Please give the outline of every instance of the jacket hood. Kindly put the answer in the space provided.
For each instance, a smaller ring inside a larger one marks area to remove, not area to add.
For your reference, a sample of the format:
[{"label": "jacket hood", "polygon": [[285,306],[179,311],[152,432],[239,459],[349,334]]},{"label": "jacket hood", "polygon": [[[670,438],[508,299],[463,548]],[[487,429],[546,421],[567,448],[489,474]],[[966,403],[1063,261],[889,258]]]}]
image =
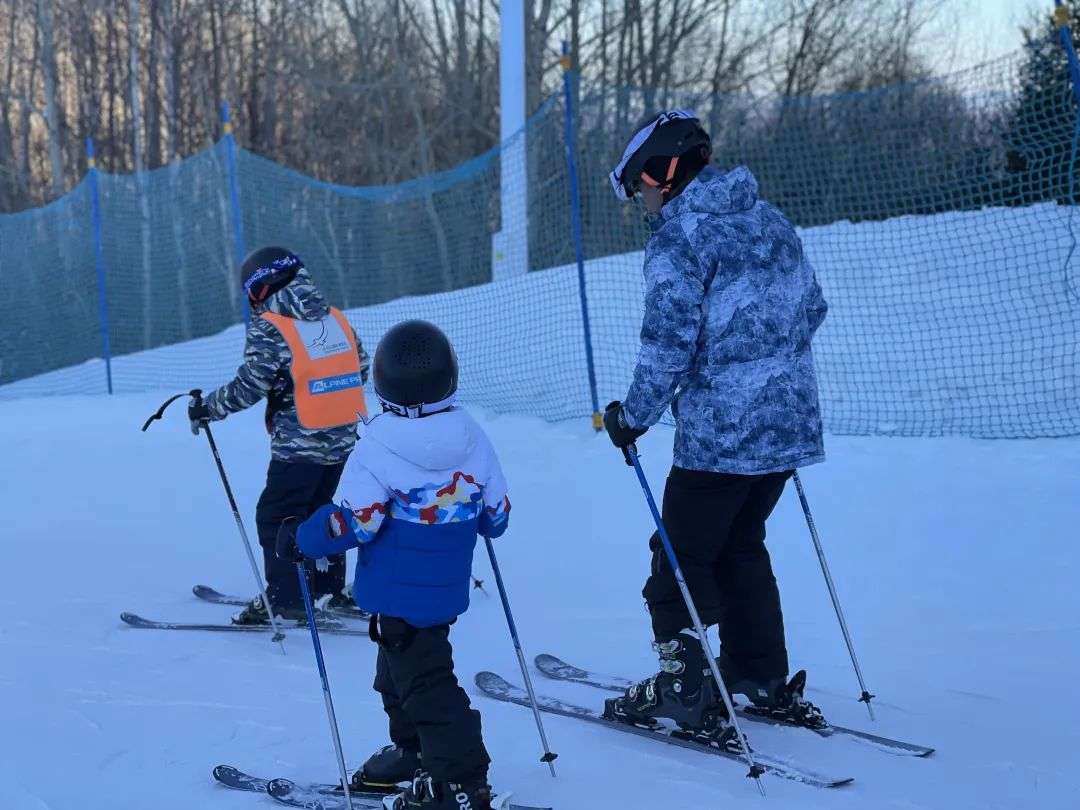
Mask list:
[{"label": "jacket hood", "polygon": [[267,311],[301,320],[320,320],[329,315],[329,306],[315,285],[306,267],[302,266],[290,283],[253,309],[254,314],[260,314]]},{"label": "jacket hood", "polygon": [[662,215],[665,220],[687,213],[728,214],[750,211],[757,204],[759,188],[757,181],[748,168],[739,165],[726,174],[713,166],[706,166],[679,196],[663,207]]},{"label": "jacket hood", "polygon": [[477,426],[469,414],[461,409],[453,409],[417,419],[412,419],[385,412],[369,422],[361,444],[365,441],[374,441],[393,454],[421,469],[436,471],[443,471],[462,465],[472,454],[477,443]]}]

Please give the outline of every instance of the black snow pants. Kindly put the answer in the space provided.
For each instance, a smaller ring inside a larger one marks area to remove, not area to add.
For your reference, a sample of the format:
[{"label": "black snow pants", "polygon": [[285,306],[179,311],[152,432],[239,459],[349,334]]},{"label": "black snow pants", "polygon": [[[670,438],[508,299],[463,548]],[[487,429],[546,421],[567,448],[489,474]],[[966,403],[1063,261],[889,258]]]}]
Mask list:
[{"label": "black snow pants", "polygon": [[420,753],[424,769],[437,781],[460,783],[486,779],[490,759],[482,740],[480,712],[472,708],[467,694],[458,683],[454,672],[448,624],[419,629],[398,618],[379,616],[371,636],[379,643],[374,689],[380,693],[388,717],[390,738],[398,746]]},{"label": "black snow pants", "polygon": [[[275,459],[270,461],[265,488],[259,499],[256,510],[257,531],[264,558],[264,571],[267,583],[267,594],[275,610],[303,611],[303,603],[295,563],[276,558],[275,548],[278,529],[282,521],[290,517],[307,518],[318,508],[332,501],[344,467],[344,462],[330,465],[300,462],[288,462]],[[306,561],[312,597],[316,600],[326,594],[340,594],[345,587],[346,569],[345,554],[329,558],[329,569],[325,572],[318,571],[313,560]]]},{"label": "black snow pants", "polygon": [[[747,476],[672,468],[668,478],[663,501],[663,519],[677,558],[704,625],[719,624],[721,644],[720,656],[725,682],[748,680],[763,683],[788,676],[788,663],[780,598],[765,542],[765,524],[780,497],[791,472]],[[649,539],[652,552],[651,573],[642,591],[651,615],[654,633],[658,640],[673,638],[683,629],[693,625],[657,532]]]}]

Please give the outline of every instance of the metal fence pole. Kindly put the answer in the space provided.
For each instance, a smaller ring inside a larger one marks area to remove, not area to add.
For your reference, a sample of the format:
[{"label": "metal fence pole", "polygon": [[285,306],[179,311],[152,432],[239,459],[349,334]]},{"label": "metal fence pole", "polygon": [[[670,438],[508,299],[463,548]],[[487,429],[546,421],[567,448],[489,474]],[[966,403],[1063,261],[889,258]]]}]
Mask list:
[{"label": "metal fence pole", "polygon": [[113,394],[109,313],[107,298],[106,273],[102,239],[102,221],[98,177],[93,139],[89,137],[85,141],[88,167],[88,191],[90,198],[92,236],[97,282],[99,321],[102,343],[102,351],[105,362],[107,389],[109,395]]},{"label": "metal fence pole", "polygon": [[580,193],[576,161],[576,152],[574,112],[573,64],[567,41],[563,41],[561,65],[563,69],[565,120],[565,145],[570,195],[572,235],[576,257],[578,282],[584,334],[587,369],[592,408],[592,426],[598,432],[603,429],[602,417],[599,408],[588,303],[585,275]]},{"label": "metal fence pole", "polygon": [[1072,34],[1070,25],[1071,21],[1069,8],[1063,4],[1062,0],[1055,0],[1054,22],[1057,27],[1062,47],[1065,52],[1074,96],[1080,105],[1080,63],[1072,39]]},{"label": "metal fence pole", "polygon": [[[237,269],[241,266],[246,254],[237,170],[237,146],[231,122],[229,102],[222,102],[220,111],[223,130],[223,138],[226,150],[226,162],[232,220],[234,255]],[[245,324],[250,320],[250,308],[246,296],[242,296],[242,305]]]}]

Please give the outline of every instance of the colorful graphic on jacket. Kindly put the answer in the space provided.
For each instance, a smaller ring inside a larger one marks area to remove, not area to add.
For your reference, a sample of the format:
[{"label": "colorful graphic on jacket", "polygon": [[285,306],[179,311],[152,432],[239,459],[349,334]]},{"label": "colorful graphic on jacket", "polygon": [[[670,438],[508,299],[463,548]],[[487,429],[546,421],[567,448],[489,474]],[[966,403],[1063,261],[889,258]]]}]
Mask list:
[{"label": "colorful graphic on jacket", "polygon": [[361,543],[373,540],[387,517],[425,525],[438,525],[480,520],[482,511],[486,512],[485,530],[495,535],[508,520],[511,505],[507,497],[497,508],[485,507],[482,487],[473,476],[457,470],[449,482],[441,484],[431,483],[405,491],[393,490],[393,499],[387,503],[377,503],[359,508],[349,505],[353,517],[352,528]]}]

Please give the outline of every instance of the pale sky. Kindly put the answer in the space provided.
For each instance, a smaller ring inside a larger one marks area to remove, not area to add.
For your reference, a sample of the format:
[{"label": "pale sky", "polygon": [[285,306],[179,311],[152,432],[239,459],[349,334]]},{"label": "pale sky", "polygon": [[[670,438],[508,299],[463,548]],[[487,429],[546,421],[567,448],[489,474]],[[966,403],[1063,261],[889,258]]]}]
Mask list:
[{"label": "pale sky", "polygon": [[1027,23],[1034,11],[1048,17],[1052,12],[1055,0],[951,0],[944,13],[945,19],[943,24],[958,29],[961,33],[960,51],[956,54],[935,54],[935,59],[941,59],[939,67],[945,69],[966,67],[1000,56],[1018,49],[1022,43],[1019,26]]}]

